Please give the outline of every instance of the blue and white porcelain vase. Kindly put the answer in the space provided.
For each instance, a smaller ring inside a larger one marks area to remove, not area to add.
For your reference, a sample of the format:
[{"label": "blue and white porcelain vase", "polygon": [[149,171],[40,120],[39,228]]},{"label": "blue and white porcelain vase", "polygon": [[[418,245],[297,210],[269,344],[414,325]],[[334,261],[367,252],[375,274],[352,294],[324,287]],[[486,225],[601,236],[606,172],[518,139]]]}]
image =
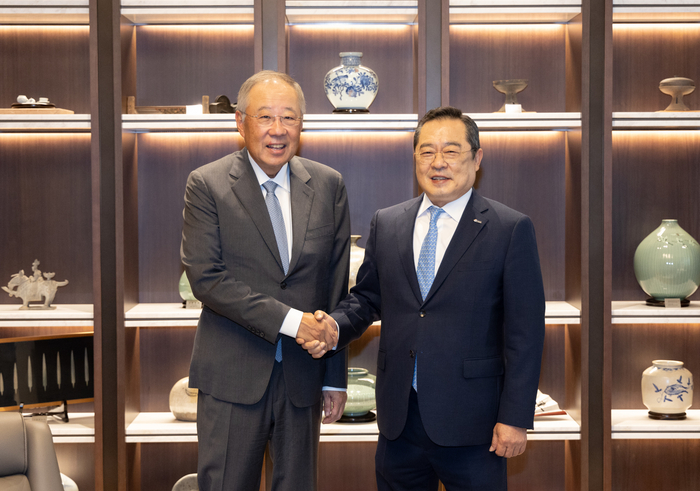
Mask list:
[{"label": "blue and white porcelain vase", "polygon": [[692,373],[684,367],[684,362],[672,360],[653,360],[652,366],[643,371],[641,386],[643,403],[649,410],[649,417],[653,419],[684,419],[686,415],[686,410],[691,407],[693,399],[693,380]]},{"label": "blue and white porcelain vase", "polygon": [[695,292],[700,284],[700,246],[695,239],[679,226],[676,219],[664,219],[659,227],[643,240],[637,248],[634,257],[634,270],[636,278],[642,288],[653,300],[662,302],[666,299],[679,299],[684,300]]},{"label": "blue and white porcelain vase", "polygon": [[374,71],[360,64],[363,52],[340,52],[341,65],[330,70],[326,75],[324,81],[324,87],[326,95],[335,108],[334,113],[369,113],[368,109],[376,97],[378,90],[378,77]]}]

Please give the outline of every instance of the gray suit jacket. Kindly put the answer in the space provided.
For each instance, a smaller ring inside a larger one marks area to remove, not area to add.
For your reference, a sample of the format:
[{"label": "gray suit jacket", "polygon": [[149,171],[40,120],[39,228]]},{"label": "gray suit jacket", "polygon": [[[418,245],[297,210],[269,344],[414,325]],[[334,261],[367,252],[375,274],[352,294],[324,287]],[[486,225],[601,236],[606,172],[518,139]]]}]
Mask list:
[{"label": "gray suit jacket", "polygon": [[319,402],[322,386],[346,387],[346,362],[343,350],[316,361],[290,337],[279,334],[279,328],[291,307],[306,312],[332,309],[347,292],[350,223],[346,191],[341,175],[327,166],[299,157],[292,158],[289,164],[290,170],[293,241],[288,275],[284,275],[273,229],[259,184],[245,149],[197,169],[190,174],[186,188],[181,255],[194,295],[204,304],[195,339],[190,369],[190,385],[218,399],[234,403],[253,404],[260,400],[266,390],[273,367],[277,337],[282,339],[284,373],[287,391],[292,403],[301,408]]},{"label": "gray suit jacket", "polygon": [[486,444],[491,441],[493,428],[497,422],[520,427],[532,427],[543,345],[545,301],[534,229],[528,217],[497,202],[486,199],[474,192],[464,212],[425,300],[421,296],[414,263],[413,228],[422,197],[376,212],[366,244],[365,259],[358,273],[356,285],[332,314],[340,326],[339,346],[343,346],[360,336],[371,322],[382,319],[377,366],[377,411],[379,430],[391,441],[400,435],[406,422],[415,355],[418,359],[418,399],[422,421],[431,440],[440,445],[451,446]]}]

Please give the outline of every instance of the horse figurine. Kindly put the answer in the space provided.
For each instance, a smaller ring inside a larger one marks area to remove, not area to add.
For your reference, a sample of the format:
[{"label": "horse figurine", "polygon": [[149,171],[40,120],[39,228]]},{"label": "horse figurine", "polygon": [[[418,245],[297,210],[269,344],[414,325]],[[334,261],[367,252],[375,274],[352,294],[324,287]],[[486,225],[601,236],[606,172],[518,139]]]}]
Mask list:
[{"label": "horse figurine", "polygon": [[52,279],[55,273],[43,273],[38,269],[39,261],[35,260],[32,266],[33,274],[30,278],[24,274],[24,270],[20,270],[17,274],[13,274],[7,285],[1,288],[12,297],[22,298],[23,304],[20,308],[21,310],[30,308],[29,302],[41,302],[43,297],[43,304],[30,306],[42,309],[55,309],[51,305],[57,291],[58,287],[68,285],[68,280],[59,282]]}]

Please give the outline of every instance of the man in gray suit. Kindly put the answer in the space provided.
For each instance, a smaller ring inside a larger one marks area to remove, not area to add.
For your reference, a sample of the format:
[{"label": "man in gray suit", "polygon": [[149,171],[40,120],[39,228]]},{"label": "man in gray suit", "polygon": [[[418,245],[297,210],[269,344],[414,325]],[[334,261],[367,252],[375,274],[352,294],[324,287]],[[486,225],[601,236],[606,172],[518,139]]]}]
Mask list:
[{"label": "man in gray suit", "polygon": [[337,343],[337,332],[304,313],[333,308],[347,291],[350,223],[346,191],[341,175],[323,164],[294,156],[299,145],[305,102],[300,86],[286,74],[264,71],[248,79],[240,88],[236,118],[238,130],[245,140],[246,148],[192,171],[186,187],[181,257],[195,296],[203,303],[190,366],[190,386],[198,388],[199,489],[204,490],[258,491],[264,454],[268,441],[273,464],[272,489],[279,491],[315,490],[321,411],[325,412],[324,424],[336,421],[342,414],[346,400],[346,363],[344,351],[332,352],[323,359],[314,359],[295,343],[295,336],[321,338],[329,350]]}]

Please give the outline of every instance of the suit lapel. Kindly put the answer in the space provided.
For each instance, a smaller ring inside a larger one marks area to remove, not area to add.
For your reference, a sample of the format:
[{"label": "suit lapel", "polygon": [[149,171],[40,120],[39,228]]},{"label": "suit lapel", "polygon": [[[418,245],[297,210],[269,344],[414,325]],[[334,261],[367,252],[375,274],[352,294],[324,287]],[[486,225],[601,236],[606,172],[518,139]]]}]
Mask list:
[{"label": "suit lapel", "polygon": [[419,303],[423,303],[417,278],[413,249],[413,236],[416,217],[422,201],[422,195],[408,202],[403,212],[397,216],[395,224],[396,244],[397,244],[399,257],[411,289]]},{"label": "suit lapel", "polygon": [[488,205],[486,201],[474,191],[465,209],[460,221],[441,262],[430,290],[426,298],[426,301],[430,299],[440,287],[459,260],[469,248],[488,221],[485,214],[488,209]]},{"label": "suit lapel", "polygon": [[283,270],[282,264],[271,221],[258,180],[248,159],[247,151],[243,150],[237,154],[231,167],[230,174],[233,182],[231,188],[241,205],[246,211],[255,225],[266,244],[270,252],[276,260],[281,270]]},{"label": "suit lapel", "polygon": [[290,259],[289,272],[292,272],[298,261],[304,244],[314,196],[314,190],[308,184],[311,178],[310,174],[302,164],[297,157],[293,157],[289,162],[290,170],[291,202],[293,239],[292,244],[292,254]]}]

